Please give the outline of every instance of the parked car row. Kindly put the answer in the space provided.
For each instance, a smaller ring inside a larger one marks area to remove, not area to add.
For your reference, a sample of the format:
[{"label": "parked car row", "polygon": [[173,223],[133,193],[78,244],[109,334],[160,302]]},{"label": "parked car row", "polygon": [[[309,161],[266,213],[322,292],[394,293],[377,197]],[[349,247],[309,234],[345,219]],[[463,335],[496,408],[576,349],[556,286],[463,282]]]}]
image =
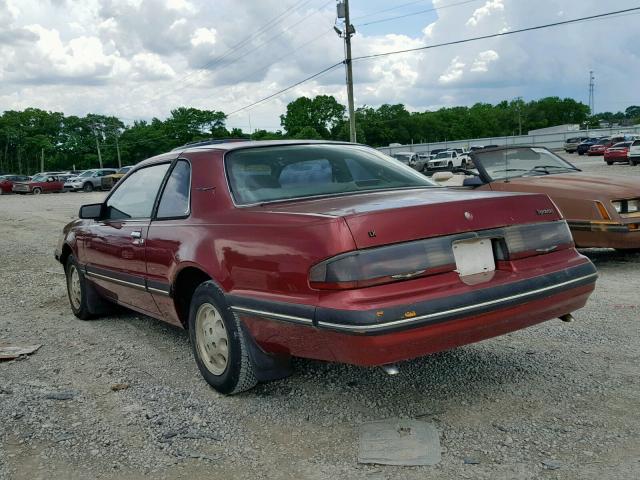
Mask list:
[{"label": "parked car row", "polygon": [[392,157],[404,164],[420,172],[427,173],[432,173],[436,171],[445,170],[451,171],[457,168],[467,169],[471,164],[471,159],[468,151],[461,148],[454,148],[450,149],[433,149],[430,153],[408,152],[399,152],[392,154]]},{"label": "parked car row", "polygon": [[117,181],[123,177],[132,167],[128,166],[118,169],[108,168],[69,172],[43,172],[30,176],[9,174],[0,176],[0,195],[13,193],[24,194],[58,193],[68,191],[81,191],[90,192],[97,189],[110,190]]},{"label": "parked car row", "polygon": [[115,303],[188,329],[196,365],[207,383],[225,395],[252,388],[257,382],[286,377],[291,371],[291,356],[368,366],[386,365],[490,338],[558,317],[570,321],[572,312],[584,306],[595,287],[597,273],[593,264],[575,250],[575,242],[589,246],[603,233],[612,246],[628,249],[639,243],[637,185],[629,180],[618,188],[597,178],[597,196],[581,199],[568,195],[579,186],[594,193],[593,180],[544,148],[484,149],[471,155],[479,174],[466,179],[463,190],[444,188],[409,166],[412,156],[404,163],[362,145],[317,141],[234,142],[183,149],[154,157],[135,166],[113,189],[104,202],[81,207],[78,219],[64,227],[55,255],[65,270],[70,309],[80,320],[107,313]]},{"label": "parked car row", "polygon": [[567,139],[564,145],[564,150],[569,153],[577,152],[579,155],[598,156],[603,155],[605,162],[609,165],[619,162],[628,163],[632,163],[629,159],[629,148],[634,141],[640,139],[640,135],[628,134],[622,134],[618,135],[601,137],[579,137]]}]

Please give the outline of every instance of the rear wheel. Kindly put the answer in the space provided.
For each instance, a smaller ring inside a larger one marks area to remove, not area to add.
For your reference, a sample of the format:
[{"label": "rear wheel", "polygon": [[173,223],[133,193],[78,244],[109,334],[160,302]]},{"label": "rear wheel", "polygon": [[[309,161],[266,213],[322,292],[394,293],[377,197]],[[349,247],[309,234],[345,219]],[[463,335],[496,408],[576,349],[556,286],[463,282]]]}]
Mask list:
[{"label": "rear wheel", "polygon": [[217,391],[224,394],[235,394],[249,389],[257,384],[255,368],[248,351],[248,340],[239,320],[227,304],[222,293],[213,282],[207,281],[200,285],[194,293],[191,303],[189,317],[189,331],[192,348],[198,369],[206,381]]},{"label": "rear wheel", "polygon": [[606,161],[606,163],[609,167],[610,166],[614,163],[610,161]]},{"label": "rear wheel", "polygon": [[33,195],[40,195],[42,192],[41,188],[39,187],[34,187],[32,191]]},{"label": "rear wheel", "polygon": [[90,182],[86,182],[83,186],[83,191],[88,192],[92,192],[94,189],[94,187],[92,183]]}]

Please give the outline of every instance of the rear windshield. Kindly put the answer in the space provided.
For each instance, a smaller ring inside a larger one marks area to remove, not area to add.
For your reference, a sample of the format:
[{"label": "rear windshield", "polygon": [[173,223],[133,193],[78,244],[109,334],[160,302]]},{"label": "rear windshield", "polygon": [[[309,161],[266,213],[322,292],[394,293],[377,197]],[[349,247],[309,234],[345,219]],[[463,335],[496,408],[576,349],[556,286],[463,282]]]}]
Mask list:
[{"label": "rear windshield", "polygon": [[366,147],[347,145],[289,145],[285,146],[243,149],[230,152],[225,157],[226,168],[231,191],[237,205],[244,205],[283,200],[328,195],[335,195],[376,190],[427,187],[436,187],[435,183],[416,171],[377,151]]}]

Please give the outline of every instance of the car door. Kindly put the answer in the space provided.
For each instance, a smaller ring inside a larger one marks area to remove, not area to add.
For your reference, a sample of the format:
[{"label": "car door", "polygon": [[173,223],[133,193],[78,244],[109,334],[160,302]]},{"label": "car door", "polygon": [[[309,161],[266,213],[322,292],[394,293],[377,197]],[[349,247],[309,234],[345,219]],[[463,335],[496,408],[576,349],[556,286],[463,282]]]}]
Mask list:
[{"label": "car door", "polygon": [[150,165],[137,170],[115,189],[103,206],[102,218],[87,227],[82,240],[82,255],[88,277],[104,289],[107,295],[117,301],[142,312],[157,315],[159,311],[147,288],[146,277],[146,240],[152,213],[161,186],[171,162]]},{"label": "car door", "polygon": [[182,251],[191,243],[184,241],[194,229],[188,228],[190,214],[191,184],[191,165],[186,159],[179,159],[173,166],[159,199],[157,211],[151,222],[148,233],[146,258],[147,262],[147,286],[165,320],[176,325],[181,325],[180,320],[177,315],[174,302],[170,295],[172,281],[175,277]]}]

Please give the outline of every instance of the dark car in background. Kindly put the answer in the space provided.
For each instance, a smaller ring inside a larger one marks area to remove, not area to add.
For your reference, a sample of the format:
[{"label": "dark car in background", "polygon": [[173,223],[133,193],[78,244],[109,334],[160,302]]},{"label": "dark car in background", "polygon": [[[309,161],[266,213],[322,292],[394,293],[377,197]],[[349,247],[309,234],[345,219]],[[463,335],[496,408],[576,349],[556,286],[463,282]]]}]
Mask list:
[{"label": "dark car in background", "polygon": [[547,195],[456,191],[440,187],[423,175],[374,149],[354,144],[303,141],[231,143],[188,148],[155,157],[140,163],[116,185],[103,203],[82,206],[79,219],[65,226],[55,254],[65,269],[71,311],[81,319],[92,318],[112,302],[188,329],[197,367],[207,382],[221,393],[237,393],[261,382],[289,375],[291,356],[366,366],[390,364],[498,336],[557,317],[564,317],[584,306],[595,285],[597,274],[593,264],[575,250],[567,224]]},{"label": "dark car in background", "polygon": [[0,195],[4,195],[12,193],[13,185],[16,182],[24,182],[29,181],[30,177],[22,175],[13,175],[9,174],[0,176]]},{"label": "dark car in background", "polygon": [[595,145],[601,138],[597,137],[599,138],[590,138],[580,143],[576,148],[576,153],[577,153],[582,156],[583,155],[587,154],[591,146]]}]

